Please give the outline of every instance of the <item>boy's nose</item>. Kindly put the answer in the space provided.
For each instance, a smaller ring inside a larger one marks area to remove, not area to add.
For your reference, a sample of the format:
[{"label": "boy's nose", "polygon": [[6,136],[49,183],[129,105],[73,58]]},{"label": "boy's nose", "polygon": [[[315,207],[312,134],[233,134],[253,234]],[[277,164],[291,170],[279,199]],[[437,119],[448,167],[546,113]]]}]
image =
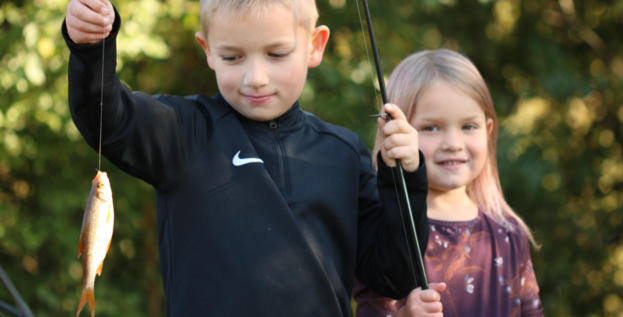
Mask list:
[{"label": "boy's nose", "polygon": [[259,88],[268,84],[269,80],[268,72],[265,68],[261,63],[255,62],[256,63],[251,63],[250,67],[246,71],[244,79],[244,85],[254,88]]}]

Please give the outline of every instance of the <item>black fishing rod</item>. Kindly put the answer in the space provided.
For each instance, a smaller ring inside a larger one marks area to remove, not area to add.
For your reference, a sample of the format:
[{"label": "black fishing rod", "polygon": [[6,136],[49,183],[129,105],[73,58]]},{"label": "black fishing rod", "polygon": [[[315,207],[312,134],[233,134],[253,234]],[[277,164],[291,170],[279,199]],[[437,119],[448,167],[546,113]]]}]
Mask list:
[{"label": "black fishing rod", "polygon": [[[417,233],[408,194],[402,165],[399,159],[395,160],[405,199],[407,212],[409,216],[412,231],[417,262],[417,270],[420,280],[422,290],[428,289],[428,285],[423,260],[421,255],[419,243],[417,237]],[[382,71],[378,52],[370,16],[367,0],[362,0],[370,38],[378,79],[379,88],[381,93],[383,104],[387,104],[388,100],[385,83]],[[375,115],[371,117],[381,117],[387,121],[391,121],[392,117],[388,112],[383,114]],[[417,280],[414,269],[414,279]]]}]

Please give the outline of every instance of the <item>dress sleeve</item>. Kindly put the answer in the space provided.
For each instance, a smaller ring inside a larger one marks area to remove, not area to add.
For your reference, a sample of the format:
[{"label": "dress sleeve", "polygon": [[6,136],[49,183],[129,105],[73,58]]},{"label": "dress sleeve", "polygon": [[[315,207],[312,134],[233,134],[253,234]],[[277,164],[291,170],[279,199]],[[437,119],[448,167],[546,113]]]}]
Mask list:
[{"label": "dress sleeve", "polygon": [[[102,155],[122,170],[149,183],[159,190],[179,179],[208,137],[209,129],[206,118],[195,102],[185,98],[169,96],[151,96],[138,92],[133,92],[125,85],[121,83],[115,71],[117,54],[116,37],[122,22],[115,8],[116,19],[110,36],[105,39],[104,54],[102,50],[102,42],[95,44],[76,44],[69,37],[65,22],[61,30],[71,53],[68,72],[69,90],[68,100],[73,121],[87,143],[97,151],[99,147],[100,129],[100,112],[102,125]],[[103,90],[103,111],[100,105]],[[106,67],[102,70],[102,58]]]},{"label": "dress sleeve", "polygon": [[539,288],[537,283],[533,266],[530,255],[530,243],[527,237],[523,235],[521,246],[521,257],[522,259],[520,271],[520,289],[521,311],[521,316],[539,317],[543,316],[543,309],[539,295]]},{"label": "dress sleeve", "polygon": [[[375,292],[381,295],[395,299],[400,299],[405,297],[421,283],[414,281],[413,273],[416,268],[417,255],[414,246],[410,220],[407,214],[397,169],[386,166],[379,155],[378,173],[374,172],[375,168],[368,151],[361,141],[361,148],[360,153],[362,169],[360,176],[357,260],[355,271],[355,277]],[[426,168],[423,155],[420,151],[420,166],[415,172],[405,172],[405,179],[421,252],[423,258],[428,239],[428,221],[426,213],[426,198],[428,191]]]}]

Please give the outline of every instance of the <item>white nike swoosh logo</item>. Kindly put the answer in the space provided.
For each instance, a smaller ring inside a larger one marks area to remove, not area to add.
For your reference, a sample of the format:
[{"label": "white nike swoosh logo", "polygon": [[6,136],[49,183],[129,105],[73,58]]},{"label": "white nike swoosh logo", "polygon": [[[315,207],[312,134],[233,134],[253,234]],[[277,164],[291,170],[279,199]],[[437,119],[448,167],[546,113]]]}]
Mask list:
[{"label": "white nike swoosh logo", "polygon": [[263,163],[263,161],[261,159],[257,158],[242,158],[244,159],[239,158],[240,151],[238,151],[234,157],[232,161],[233,165],[236,166],[240,166],[251,163]]}]

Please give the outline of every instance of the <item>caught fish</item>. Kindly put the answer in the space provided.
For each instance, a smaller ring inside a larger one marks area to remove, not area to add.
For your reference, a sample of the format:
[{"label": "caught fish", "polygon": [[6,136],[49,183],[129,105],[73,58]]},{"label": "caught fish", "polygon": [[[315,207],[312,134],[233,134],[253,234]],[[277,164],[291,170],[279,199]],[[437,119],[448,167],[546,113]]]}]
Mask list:
[{"label": "caught fish", "polygon": [[85,304],[88,301],[92,317],[95,315],[94,284],[95,280],[95,274],[101,275],[104,259],[110,247],[113,232],[114,218],[114,213],[112,197],[112,192],[106,172],[99,171],[92,182],[92,187],[83,218],[78,251],[78,258],[82,255],[83,271],[83,288],[78,307],[77,316],[79,315]]}]

